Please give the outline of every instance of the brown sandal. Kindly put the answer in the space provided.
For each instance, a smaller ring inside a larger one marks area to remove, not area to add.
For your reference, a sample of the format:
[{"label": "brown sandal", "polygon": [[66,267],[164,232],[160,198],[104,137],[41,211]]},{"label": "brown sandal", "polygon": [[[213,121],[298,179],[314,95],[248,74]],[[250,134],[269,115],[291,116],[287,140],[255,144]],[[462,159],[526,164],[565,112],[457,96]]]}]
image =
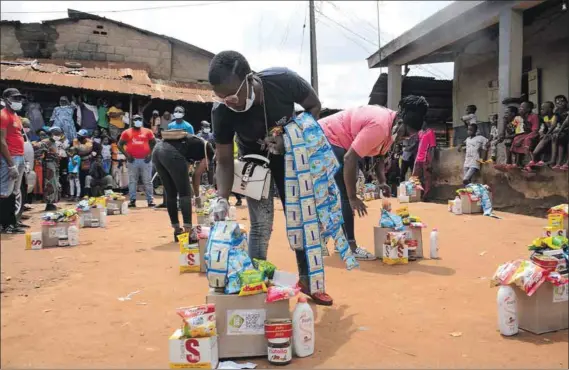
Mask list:
[{"label": "brown sandal", "polygon": [[300,281],[298,284],[301,288],[301,292],[311,298],[314,303],[318,305],[325,306],[332,306],[333,304],[333,300],[330,295],[324,292],[317,292],[313,294],[310,293],[308,288],[304,286]]}]

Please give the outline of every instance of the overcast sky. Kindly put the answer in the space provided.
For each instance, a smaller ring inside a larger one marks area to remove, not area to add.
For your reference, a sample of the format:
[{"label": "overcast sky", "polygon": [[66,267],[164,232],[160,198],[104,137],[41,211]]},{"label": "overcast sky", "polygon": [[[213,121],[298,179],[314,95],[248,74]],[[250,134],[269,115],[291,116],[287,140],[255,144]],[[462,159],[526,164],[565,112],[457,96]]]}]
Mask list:
[{"label": "overcast sky", "polygon": [[[93,13],[157,33],[171,36],[215,53],[223,50],[232,49],[241,52],[249,61],[254,70],[275,66],[286,66],[310,81],[309,29],[308,24],[308,1],[261,1],[257,2],[237,1],[186,2],[176,1],[1,1],[1,19],[34,22],[51,19],[65,18],[67,8]],[[366,59],[378,49],[377,1],[316,1],[317,37],[319,92],[324,107],[343,108],[367,103],[371,89],[379,74],[379,69],[368,69]],[[385,44],[452,2],[450,1],[380,1],[379,7],[381,36],[381,44]],[[409,75],[418,75],[452,79],[453,75],[452,63],[412,66]],[[131,10],[161,6],[161,9],[143,10]]]}]

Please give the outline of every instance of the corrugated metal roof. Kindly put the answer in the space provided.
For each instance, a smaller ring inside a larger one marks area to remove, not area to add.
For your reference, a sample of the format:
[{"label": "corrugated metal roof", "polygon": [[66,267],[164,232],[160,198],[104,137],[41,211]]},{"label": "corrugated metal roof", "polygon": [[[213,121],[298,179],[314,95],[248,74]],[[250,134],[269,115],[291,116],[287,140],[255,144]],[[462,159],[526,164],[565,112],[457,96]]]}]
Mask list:
[{"label": "corrugated metal roof", "polygon": [[178,100],[205,103],[213,102],[211,90],[208,85],[202,84],[178,83],[173,81],[151,80],[146,70],[129,68],[108,68],[106,63],[100,63],[106,67],[97,67],[95,63],[90,63],[91,67],[71,68],[57,64],[24,62],[19,65],[12,61],[8,62],[2,61],[0,67],[0,80],[13,81],[69,87],[79,89],[112,92],[131,95],[130,94],[166,100]]}]

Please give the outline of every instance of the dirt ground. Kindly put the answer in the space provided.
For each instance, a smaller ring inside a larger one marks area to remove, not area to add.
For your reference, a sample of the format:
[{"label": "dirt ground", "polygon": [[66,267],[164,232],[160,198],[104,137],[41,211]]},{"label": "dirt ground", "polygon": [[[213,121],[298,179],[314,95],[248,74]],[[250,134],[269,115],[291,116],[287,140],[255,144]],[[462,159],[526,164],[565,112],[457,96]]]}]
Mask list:
[{"label": "dirt ground", "polygon": [[[502,337],[497,330],[496,289],[489,287],[489,279],[499,264],[514,258],[528,256],[526,244],[541,234],[544,219],[501,213],[502,220],[478,216],[454,216],[443,205],[419,203],[410,205],[411,213],[423,218],[429,227],[423,237],[428,256],[428,233],[432,227],[439,227],[441,259],[413,262],[405,266],[386,266],[378,261],[361,263],[361,269],[347,272],[337,255],[325,259],[327,288],[336,302],[329,308],[313,306],[316,316],[316,352],[312,357],[294,360],[289,367],[358,368],[568,368],[568,330],[538,336],[525,332],[511,338]],[[173,242],[166,211],[140,208],[125,216],[109,216],[107,229],[81,229],[79,247],[24,251],[25,236],[1,237],[1,291],[1,368],[168,368],[168,337],[181,323],[174,311],[176,307],[203,304],[208,287],[203,274],[178,274],[178,247]],[[296,263],[287,243],[283,213],[279,203],[268,256],[280,269],[296,272]],[[356,220],[356,233],[359,244],[373,251],[373,227],[379,221],[380,201],[370,202],[370,215],[366,218]],[[39,230],[39,204],[29,224]],[[116,298],[137,290],[141,291],[130,301],[120,301]],[[263,358],[252,360],[262,368],[268,365]],[[238,210],[240,220],[248,217],[247,209]]]}]

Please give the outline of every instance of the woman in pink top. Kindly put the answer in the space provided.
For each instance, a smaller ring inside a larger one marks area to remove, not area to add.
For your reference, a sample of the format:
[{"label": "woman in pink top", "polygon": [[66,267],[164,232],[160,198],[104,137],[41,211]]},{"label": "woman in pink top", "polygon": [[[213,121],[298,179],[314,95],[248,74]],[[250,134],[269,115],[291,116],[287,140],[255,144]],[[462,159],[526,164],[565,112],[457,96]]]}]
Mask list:
[{"label": "woman in pink top", "polygon": [[423,190],[422,200],[426,200],[432,184],[432,163],[434,156],[434,151],[436,147],[436,137],[434,131],[424,124],[418,134],[419,144],[415,161],[412,173],[412,176],[420,178],[424,191]]},{"label": "woman in pink top", "polygon": [[356,190],[358,163],[365,157],[379,157],[375,170],[380,189],[384,195],[389,196],[391,191],[386,182],[383,157],[387,154],[393,143],[407,134],[416,132],[421,128],[428,106],[427,102],[424,97],[414,96],[406,96],[399,104],[399,111],[393,111],[382,106],[371,105],[348,109],[322,119],[319,122],[332,147],[341,166],[335,177],[336,182],[342,197],[342,210],[344,222],[344,227],[353,255],[360,260],[371,260],[376,259],[373,255],[357,245],[355,238],[354,225],[354,214],[356,210],[360,217],[367,214],[367,208],[363,201],[357,197]]}]

